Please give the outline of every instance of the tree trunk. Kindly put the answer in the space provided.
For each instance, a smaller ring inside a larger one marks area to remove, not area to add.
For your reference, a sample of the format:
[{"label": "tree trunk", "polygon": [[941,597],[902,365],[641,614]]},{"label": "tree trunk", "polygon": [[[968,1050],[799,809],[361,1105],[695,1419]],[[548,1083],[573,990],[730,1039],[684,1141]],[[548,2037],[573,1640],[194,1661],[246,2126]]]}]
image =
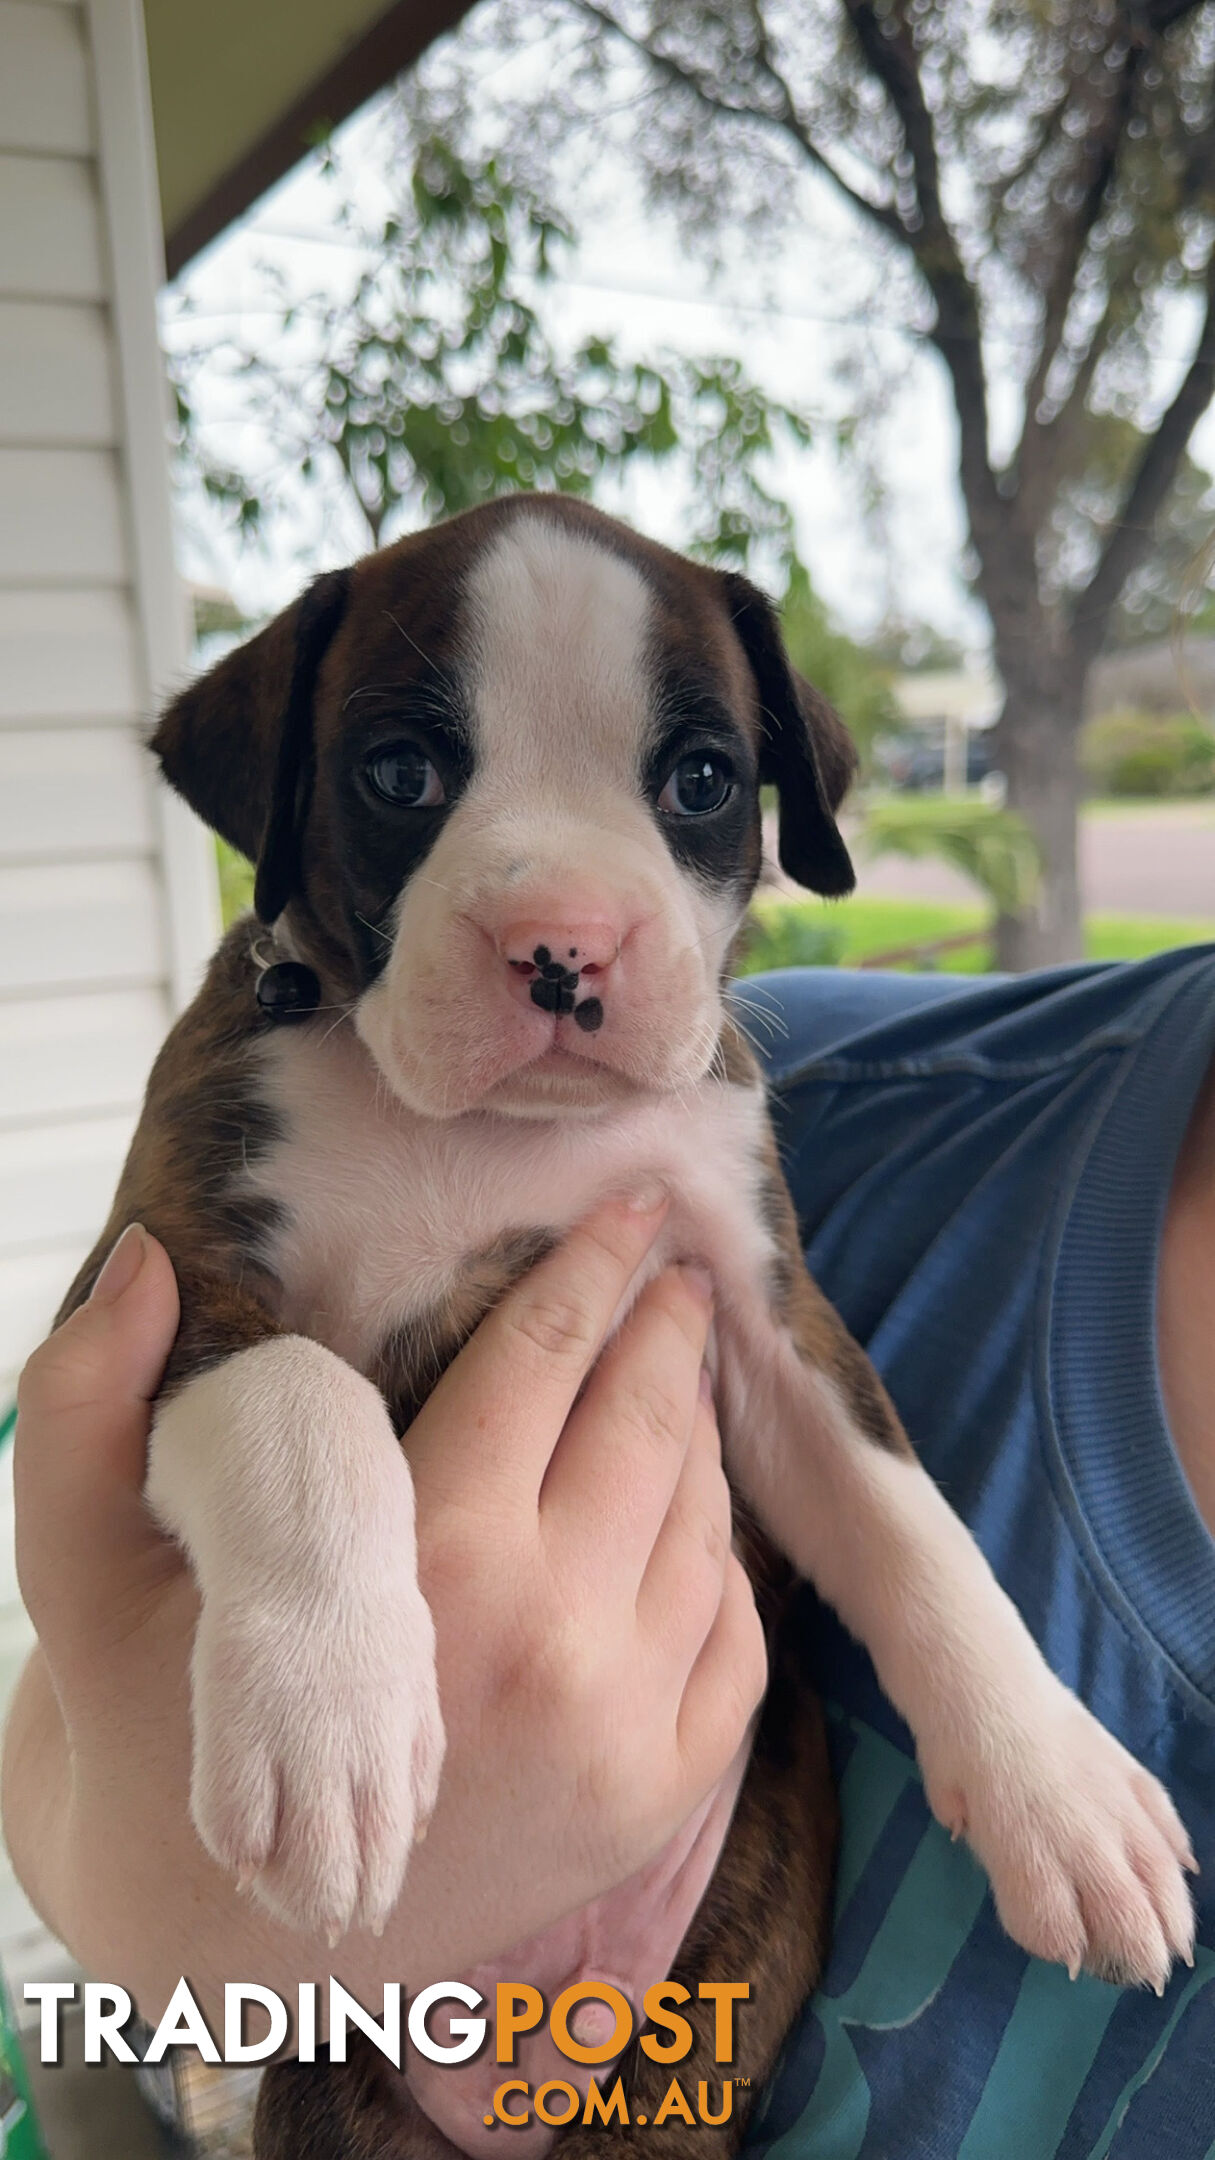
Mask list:
[{"label": "tree trunk", "polygon": [[1038,843],[1042,864],[1037,898],[1023,915],[1000,915],[996,927],[996,966],[1011,973],[1083,958],[1083,928],[1078,873],[1078,816],[1081,792],[1077,742],[1082,706],[1083,678],[1064,682],[1061,671],[1048,688],[1001,658],[1007,698],[996,731],[997,760],[1008,781],[1007,805],[1024,819]]}]

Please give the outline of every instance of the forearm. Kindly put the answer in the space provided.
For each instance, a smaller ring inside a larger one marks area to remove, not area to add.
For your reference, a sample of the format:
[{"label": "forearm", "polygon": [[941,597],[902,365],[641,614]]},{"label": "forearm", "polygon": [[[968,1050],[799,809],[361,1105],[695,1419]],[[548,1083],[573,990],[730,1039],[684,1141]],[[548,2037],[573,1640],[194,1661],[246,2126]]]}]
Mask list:
[{"label": "forearm", "polygon": [[71,1792],[71,1766],[64,1721],[43,1654],[36,1646],[28,1659],[13,1696],[4,1731],[0,1781],[0,1808],[4,1839],[15,1873],[29,1900],[50,1931],[62,1938],[67,1915],[64,1908],[65,1851]]},{"label": "forearm", "polygon": [[335,1950],[279,1926],[209,1860],[188,1819],[189,1731],[186,1719],[118,1732],[106,1754],[75,1759],[44,1657],[36,1647],[19,1681],[5,1731],[0,1789],[4,1833],[16,1874],[37,1913],[91,1976],[124,1985],[147,2020],[156,2022],[184,1971],[213,2030],[222,2030],[224,1983],[253,1980],[276,1991],[292,2013],[301,1981],[319,1982],[318,2031],[325,2034],[327,1979],[331,1973],[373,2006],[388,1979],[401,1980],[410,1992],[508,1948],[517,1931],[509,1884],[499,1910],[461,1894],[463,1828],[438,1817],[426,1844],[416,1849],[404,1892],[382,1940],[355,1933]]},{"label": "forearm", "polygon": [[[17,1878],[44,1923],[92,1976],[125,1985],[146,2015],[156,2018],[186,1965],[201,2002],[222,2009],[222,1979],[244,1975],[223,1973],[224,1943],[235,1951],[228,1889],[175,1811],[173,1795],[165,1790],[163,1756],[140,1755],[118,1743],[112,1759],[83,1763],[75,1757],[43,1653],[35,1647],[18,1682],[5,1730],[0,1788],[4,1836]],[[178,1916],[181,1929],[165,1927],[168,1915]]]}]

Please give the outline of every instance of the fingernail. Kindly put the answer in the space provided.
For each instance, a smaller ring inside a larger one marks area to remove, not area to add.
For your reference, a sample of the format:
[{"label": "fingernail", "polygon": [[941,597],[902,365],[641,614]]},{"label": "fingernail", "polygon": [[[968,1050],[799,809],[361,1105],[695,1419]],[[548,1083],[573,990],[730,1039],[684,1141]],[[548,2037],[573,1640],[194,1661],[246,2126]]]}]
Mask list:
[{"label": "fingernail", "polygon": [[110,1251],[97,1277],[90,1295],[91,1301],[107,1305],[115,1304],[131,1286],[142,1267],[148,1248],[147,1232],[140,1223],[131,1223],[122,1233]]},{"label": "fingernail", "polygon": [[665,1205],[668,1197],[666,1189],[656,1180],[644,1180],[626,1195],[626,1203],[630,1211],[643,1215],[654,1214]]}]

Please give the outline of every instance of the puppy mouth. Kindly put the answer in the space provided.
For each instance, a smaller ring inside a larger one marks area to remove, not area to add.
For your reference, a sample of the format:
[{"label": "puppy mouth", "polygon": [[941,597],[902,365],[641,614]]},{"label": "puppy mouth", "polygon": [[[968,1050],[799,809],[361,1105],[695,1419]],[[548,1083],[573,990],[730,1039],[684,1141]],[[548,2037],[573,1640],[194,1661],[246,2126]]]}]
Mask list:
[{"label": "puppy mouth", "polygon": [[572,1016],[554,1016],[551,1037],[518,1063],[505,1078],[511,1081],[566,1076],[584,1081],[609,1075],[617,1081],[621,1078],[581,1035],[575,1037],[574,1030],[578,1024],[576,1011]]},{"label": "puppy mouth", "polygon": [[573,1039],[577,1018],[553,1015],[550,1038],[499,1075],[482,1098],[488,1107],[499,1103],[534,1104],[537,1108],[592,1107],[635,1095],[640,1090],[637,1080],[594,1052],[594,1037]]},{"label": "puppy mouth", "polygon": [[601,1061],[584,1055],[556,1040],[551,1046],[518,1068],[518,1073],[566,1073],[586,1075],[602,1073],[605,1069]]}]

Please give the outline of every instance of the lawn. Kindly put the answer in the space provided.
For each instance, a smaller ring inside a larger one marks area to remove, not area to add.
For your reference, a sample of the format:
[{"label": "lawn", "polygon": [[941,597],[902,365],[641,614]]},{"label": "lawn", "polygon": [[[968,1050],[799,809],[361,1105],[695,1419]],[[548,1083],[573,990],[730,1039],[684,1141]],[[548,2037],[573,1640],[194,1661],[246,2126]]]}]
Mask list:
[{"label": "lawn", "polygon": [[1081,820],[1116,819],[1122,821],[1166,822],[1171,820],[1191,825],[1215,825],[1215,796],[1175,797],[1096,797],[1087,799],[1081,807]]},{"label": "lawn", "polygon": [[[840,902],[794,901],[765,897],[756,902],[753,912],[754,927],[743,963],[743,972],[806,964],[854,966],[877,960],[905,968],[925,965],[959,973],[983,973],[991,964],[990,942],[985,937],[935,956],[894,958],[906,949],[981,933],[986,920],[983,906],[857,897]],[[1106,960],[1142,958],[1179,945],[1215,941],[1215,920],[1097,913],[1086,923],[1086,950],[1089,958]]]}]

